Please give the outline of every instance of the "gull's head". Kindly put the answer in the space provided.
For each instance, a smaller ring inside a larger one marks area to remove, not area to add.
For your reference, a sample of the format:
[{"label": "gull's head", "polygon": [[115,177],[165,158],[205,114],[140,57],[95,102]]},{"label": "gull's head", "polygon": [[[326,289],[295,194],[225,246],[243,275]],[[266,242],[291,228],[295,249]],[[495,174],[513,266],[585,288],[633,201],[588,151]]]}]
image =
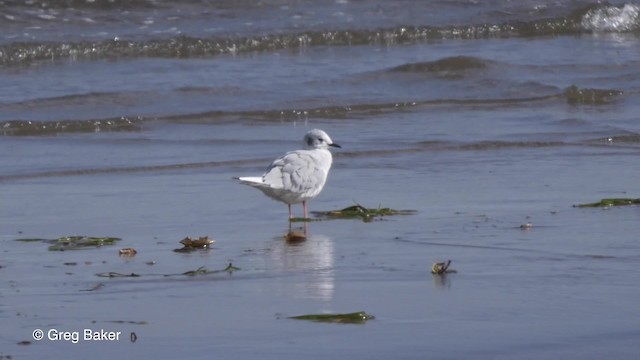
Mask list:
[{"label": "gull's head", "polygon": [[327,133],[322,130],[318,129],[313,129],[306,133],[303,140],[304,144],[304,149],[308,150],[315,149],[327,149],[330,147],[336,147],[340,148],[341,146],[333,142]]}]

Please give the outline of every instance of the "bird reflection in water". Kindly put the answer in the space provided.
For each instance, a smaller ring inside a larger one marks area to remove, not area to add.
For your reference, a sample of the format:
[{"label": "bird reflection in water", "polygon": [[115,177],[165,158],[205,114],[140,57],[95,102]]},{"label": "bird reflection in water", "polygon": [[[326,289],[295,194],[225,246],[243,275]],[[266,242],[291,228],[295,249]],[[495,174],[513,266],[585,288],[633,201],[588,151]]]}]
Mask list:
[{"label": "bird reflection in water", "polygon": [[451,277],[449,276],[445,273],[446,274],[431,274],[434,287],[441,289],[450,289],[451,287]]},{"label": "bird reflection in water", "polygon": [[[284,240],[280,238],[276,240],[270,253],[274,268],[283,272],[295,275],[294,277],[283,277],[280,290],[292,296],[300,298],[312,298],[324,300],[332,300],[335,288],[334,270],[335,258],[334,244],[332,239],[324,235],[309,234],[306,221],[301,230],[289,228],[288,234],[293,240]],[[292,232],[304,236],[299,238],[290,236]]]}]

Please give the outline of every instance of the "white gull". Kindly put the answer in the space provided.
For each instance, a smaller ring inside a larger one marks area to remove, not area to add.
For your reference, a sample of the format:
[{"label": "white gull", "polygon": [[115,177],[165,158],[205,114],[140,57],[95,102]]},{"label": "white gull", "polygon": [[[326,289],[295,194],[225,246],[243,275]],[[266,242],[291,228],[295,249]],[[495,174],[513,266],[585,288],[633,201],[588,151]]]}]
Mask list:
[{"label": "white gull", "polygon": [[293,218],[291,205],[302,203],[304,218],[308,218],[307,201],[313,199],[322,191],[332,164],[332,155],[328,147],[338,147],[325,132],[318,129],[313,129],[305,134],[303,141],[303,149],[288,152],[283,156],[273,161],[263,175],[258,177],[239,177],[235,178],[243,184],[257,188],[272,199],[286,203],[289,210],[289,219]]}]

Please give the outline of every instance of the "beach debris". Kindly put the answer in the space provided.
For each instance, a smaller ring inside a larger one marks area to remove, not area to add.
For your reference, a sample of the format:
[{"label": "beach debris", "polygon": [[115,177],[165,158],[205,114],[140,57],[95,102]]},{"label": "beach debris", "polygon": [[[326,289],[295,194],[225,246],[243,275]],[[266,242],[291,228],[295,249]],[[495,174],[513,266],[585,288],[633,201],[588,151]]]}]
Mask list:
[{"label": "beach debris", "polygon": [[105,272],[101,273],[97,273],[96,276],[101,277],[106,277],[110,278],[119,277],[140,277],[140,275],[138,274],[132,273],[128,274],[124,274],[116,272]]},{"label": "beach debris", "polygon": [[25,242],[44,242],[51,241],[53,240],[38,238],[19,238],[14,241]]},{"label": "beach debris", "polygon": [[229,262],[229,264],[224,269],[211,271],[206,268],[207,267],[202,266],[195,270],[189,271],[181,274],[183,275],[192,276],[196,275],[209,274],[215,273],[226,272],[231,273],[235,271],[240,270],[240,268],[233,266],[231,262]]},{"label": "beach debris", "polygon": [[184,272],[182,275],[191,276],[205,274],[209,273],[209,270],[204,266],[202,266],[198,268],[199,269]]},{"label": "beach debris", "polygon": [[389,208],[384,208],[380,206],[377,208],[368,208],[356,203],[356,205],[351,206],[338,210],[315,212],[313,212],[314,215],[331,219],[351,219],[358,218],[366,222],[370,222],[379,217],[395,215],[412,215],[416,213],[416,210],[397,210]]},{"label": "beach debris", "polygon": [[56,239],[54,243],[47,249],[50,251],[57,251],[74,250],[90,248],[95,247],[95,248],[100,247],[107,245],[113,245],[116,241],[120,241],[120,238],[110,237],[99,237],[77,236],[67,236]]},{"label": "beach debris", "polygon": [[141,325],[145,325],[149,324],[149,322],[144,320],[139,321],[131,320],[109,320],[104,322],[119,324],[124,324]]},{"label": "beach debris", "polygon": [[330,314],[312,314],[288,317],[290,319],[301,320],[305,320],[315,322],[329,323],[348,324],[364,324],[366,321],[374,319],[375,317],[363,311],[350,313]]},{"label": "beach debris", "polygon": [[186,247],[202,248],[206,248],[210,245],[214,243],[215,241],[208,238],[208,236],[202,236],[204,237],[200,237],[197,239],[191,239],[190,237],[186,237],[182,240],[179,242],[182,244]]},{"label": "beach debris", "polygon": [[306,235],[302,232],[294,230],[295,231],[289,231],[284,237],[284,239],[288,242],[297,242],[306,240]]},{"label": "beach debris", "polygon": [[83,289],[79,291],[91,292],[89,291],[95,291],[99,289],[100,289],[105,286],[103,283],[99,283],[87,289]]},{"label": "beach debris", "polygon": [[132,257],[136,255],[137,253],[137,251],[133,248],[123,248],[119,250],[119,256],[126,257]]},{"label": "beach debris", "polygon": [[599,202],[580,204],[574,205],[574,207],[582,208],[589,207],[602,207],[606,208],[614,206],[640,205],[640,198],[603,198]]},{"label": "beach debris", "polygon": [[165,274],[164,276],[166,277],[180,275],[191,276],[220,273],[223,272],[232,273],[241,269],[235,266],[231,262],[230,261],[227,266],[223,269],[215,270],[209,270],[204,265],[194,270],[187,271],[183,273],[177,274]]},{"label": "beach debris", "polygon": [[[227,266],[223,269],[215,270],[210,270],[203,266],[196,269],[177,274],[156,274],[156,275],[168,277],[171,276],[194,276],[199,275],[212,274],[224,272],[232,273],[241,269],[229,262]],[[100,273],[97,273],[96,276],[101,277],[113,278],[118,277],[141,277],[141,275],[136,273],[131,273],[127,274],[116,272],[104,272]],[[101,283],[94,288],[82,291],[91,291],[96,290],[101,287]]]},{"label": "beach debris", "polygon": [[533,228],[533,224],[529,222],[522,224],[518,227],[522,230],[529,230]]},{"label": "beach debris", "polygon": [[65,236],[55,239],[29,238],[20,239],[16,239],[16,241],[25,242],[41,242],[50,244],[48,251],[55,251],[78,250],[90,248],[96,248],[108,245],[112,245],[121,240],[120,238],[112,237],[101,237],[79,236]]},{"label": "beach debris", "polygon": [[180,249],[175,249],[174,252],[187,252],[185,253],[191,252],[195,250],[202,249],[209,249],[215,240],[211,239],[207,236],[202,236],[195,239],[196,238],[186,237],[179,242],[184,246]]},{"label": "beach debris", "polygon": [[433,264],[431,269],[431,273],[435,275],[442,275],[450,273],[456,273],[457,271],[453,269],[450,269],[449,267],[452,261],[450,260],[445,261],[447,262],[437,262]]}]

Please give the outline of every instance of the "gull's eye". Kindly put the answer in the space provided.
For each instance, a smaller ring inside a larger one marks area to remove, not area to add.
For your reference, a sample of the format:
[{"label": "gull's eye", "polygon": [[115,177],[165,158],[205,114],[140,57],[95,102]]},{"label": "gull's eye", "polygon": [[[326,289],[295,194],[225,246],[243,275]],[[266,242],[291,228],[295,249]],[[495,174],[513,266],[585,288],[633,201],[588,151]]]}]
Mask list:
[{"label": "gull's eye", "polygon": [[324,140],[322,138],[319,138],[318,140],[321,144]]}]

